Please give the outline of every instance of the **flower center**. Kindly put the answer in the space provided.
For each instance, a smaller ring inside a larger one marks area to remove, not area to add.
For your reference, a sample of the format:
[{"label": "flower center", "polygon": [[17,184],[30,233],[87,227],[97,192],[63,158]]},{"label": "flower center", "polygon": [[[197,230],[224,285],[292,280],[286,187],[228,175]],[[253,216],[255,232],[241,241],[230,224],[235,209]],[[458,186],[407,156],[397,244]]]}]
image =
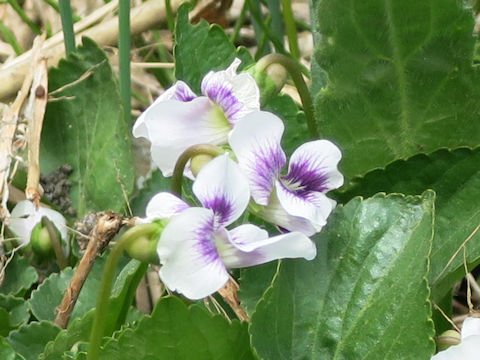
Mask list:
[{"label": "flower center", "polygon": [[220,106],[212,102],[212,108],[208,116],[211,120],[212,121],[212,125],[216,128],[224,128],[231,129],[231,126],[226,115],[223,110]]}]

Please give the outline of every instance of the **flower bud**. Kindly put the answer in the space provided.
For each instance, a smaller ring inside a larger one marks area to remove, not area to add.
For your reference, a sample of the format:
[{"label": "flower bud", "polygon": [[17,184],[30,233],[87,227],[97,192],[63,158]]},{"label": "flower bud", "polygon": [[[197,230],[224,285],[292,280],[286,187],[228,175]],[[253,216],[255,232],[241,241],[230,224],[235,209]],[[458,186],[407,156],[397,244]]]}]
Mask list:
[{"label": "flower bud", "polygon": [[447,330],[440,335],[436,339],[437,350],[442,351],[450,347],[451,346],[460,344],[461,340],[461,334],[454,330]]},{"label": "flower bud", "polygon": [[255,79],[260,90],[261,104],[263,105],[267,103],[274,97],[279,93],[285,84],[287,79],[287,72],[284,66],[277,63],[272,63],[264,70],[259,70],[255,65],[246,71],[251,74]]},{"label": "flower bud", "polygon": [[[135,228],[140,229],[139,234],[136,238],[132,239],[126,244],[125,249],[129,256],[140,261],[152,264],[160,264],[157,252],[157,245],[162,232],[169,220],[163,219],[161,220],[157,220],[151,223],[136,225]],[[143,227],[145,231],[141,231]]]},{"label": "flower bud", "polygon": [[49,233],[47,227],[40,222],[34,228],[31,235],[30,242],[33,252],[40,256],[44,258],[48,258],[54,255],[54,251],[51,238]]},{"label": "flower bud", "polygon": [[210,155],[206,154],[200,154],[193,157],[192,158],[190,163],[190,167],[193,174],[196,177],[200,171],[203,167],[205,165],[213,159],[214,157]]}]

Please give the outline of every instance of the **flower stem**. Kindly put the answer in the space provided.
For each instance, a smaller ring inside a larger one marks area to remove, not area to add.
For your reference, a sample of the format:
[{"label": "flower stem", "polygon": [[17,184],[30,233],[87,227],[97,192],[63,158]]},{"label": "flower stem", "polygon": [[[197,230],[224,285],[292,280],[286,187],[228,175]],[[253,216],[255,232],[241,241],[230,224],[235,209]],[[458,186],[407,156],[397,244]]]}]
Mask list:
[{"label": "flower stem", "polygon": [[129,124],[131,120],[131,83],[130,60],[131,37],[130,28],[130,0],[119,0],[119,39],[118,43],[119,51],[119,80],[120,92],[124,110],[124,117]]},{"label": "flower stem", "polygon": [[75,36],[73,26],[72,10],[71,9],[70,0],[59,0],[59,8],[61,16],[63,34],[64,36],[64,41],[66,53],[68,55],[75,51],[76,47],[75,42]]},{"label": "flower stem", "polygon": [[302,73],[295,61],[288,57],[281,54],[275,54],[277,53],[267,55],[259,60],[256,66],[257,70],[262,71],[266,70],[266,68],[272,64],[277,63],[285,67],[289,73],[293,80],[300,96],[306,118],[309,131],[312,138],[318,138],[319,134],[315,117],[313,102],[309,92],[309,90],[303,78]]},{"label": "flower stem", "polygon": [[176,163],[173,173],[171,185],[171,190],[175,195],[181,196],[182,188],[182,182],[184,170],[186,165],[188,161],[195,156],[203,154],[208,155],[215,157],[225,152],[220,148],[214,145],[206,144],[197,144],[199,145],[194,145],[188,148],[181,154]]},{"label": "flower stem", "polygon": [[90,344],[87,356],[87,360],[99,360],[101,342],[105,329],[105,322],[108,311],[108,306],[110,294],[117,264],[122,254],[125,247],[132,241],[133,241],[139,237],[150,234],[158,228],[157,224],[150,223],[138,225],[125,232],[116,243],[108,257],[105,266],[99,290],[94,320],[90,336]]},{"label": "flower stem", "polygon": [[295,59],[300,59],[300,54],[297,35],[295,21],[292,9],[291,0],[282,0],[282,9],[286,30],[290,51],[292,55]]},{"label": "flower stem", "polygon": [[63,270],[68,264],[67,258],[63,252],[61,244],[61,240],[59,238],[54,225],[46,216],[43,216],[41,220],[42,224],[45,226],[48,232],[51,242],[57,261],[60,270]]}]

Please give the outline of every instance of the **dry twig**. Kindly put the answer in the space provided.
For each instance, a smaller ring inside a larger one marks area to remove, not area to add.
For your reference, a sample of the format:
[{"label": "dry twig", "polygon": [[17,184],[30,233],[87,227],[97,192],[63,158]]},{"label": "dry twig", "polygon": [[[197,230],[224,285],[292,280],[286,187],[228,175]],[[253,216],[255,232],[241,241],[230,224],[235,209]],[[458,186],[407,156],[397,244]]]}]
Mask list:
[{"label": "dry twig", "polygon": [[250,320],[246,312],[241,305],[237,294],[239,287],[237,283],[231,278],[223,288],[218,291],[218,292],[222,297],[229,305],[241,321],[245,321],[249,322]]}]

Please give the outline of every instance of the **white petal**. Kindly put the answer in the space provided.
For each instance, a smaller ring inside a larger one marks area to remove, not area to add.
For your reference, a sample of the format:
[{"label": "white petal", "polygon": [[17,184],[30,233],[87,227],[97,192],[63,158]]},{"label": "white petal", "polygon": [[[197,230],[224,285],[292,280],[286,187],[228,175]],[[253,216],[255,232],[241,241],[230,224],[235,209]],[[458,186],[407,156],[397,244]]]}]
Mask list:
[{"label": "white petal", "polygon": [[247,176],[250,186],[252,196],[256,203],[263,205],[267,205],[276,179],[286,162],[286,158],[280,144],[284,128],[283,122],[276,116],[270,112],[257,111],[246,116],[243,120],[238,123],[229,135],[229,142],[238,160],[241,169]]},{"label": "white petal", "polygon": [[161,102],[152,107],[150,111],[145,114],[144,124],[148,130],[148,140],[152,143],[151,147],[152,159],[162,172],[163,176],[171,176],[176,162],[181,153],[191,146],[198,144],[206,144],[221,145],[226,144],[228,132],[230,131],[230,126],[218,107],[213,104],[207,97],[199,97],[189,102],[182,102],[174,100],[169,100]]},{"label": "white petal", "polygon": [[468,317],[464,320],[462,327],[461,333],[461,337],[462,341],[468,337],[474,335],[480,335],[480,318]]},{"label": "white petal", "polygon": [[308,237],[301,233],[297,232],[293,232],[269,238],[267,233],[263,230],[253,225],[247,224],[238,227],[229,232],[230,236],[230,247],[226,246],[221,250],[220,254],[226,266],[231,268],[246,267],[268,262],[273,260],[285,258],[297,258],[302,257],[308,260],[313,259],[316,255],[316,249],[315,245]]},{"label": "white petal", "polygon": [[325,140],[318,140],[305,143],[295,150],[290,159],[288,175],[282,177],[287,181],[302,187],[309,191],[327,192],[327,191],[338,188],[343,185],[343,175],[338,171],[337,166],[341,158],[341,153],[338,147],[329,141]]},{"label": "white petal", "polygon": [[293,191],[288,190],[286,187],[279,182],[276,182],[276,192],[280,203],[287,213],[291,215],[303,218],[309,220],[317,232],[324,226],[329,215],[334,207],[334,203],[323,193],[312,191],[304,194],[302,193],[298,194]]},{"label": "white petal", "polygon": [[34,227],[41,222],[42,217],[45,216],[52,222],[60,233],[62,240],[66,243],[63,245],[68,246],[68,236],[65,219],[59,212],[43,207],[41,207],[37,210],[31,201],[25,200],[18,203],[11,212],[11,216],[8,227],[19,239],[22,245],[27,245],[30,241],[31,234]]},{"label": "white petal", "polygon": [[[218,254],[215,244],[214,213],[210,210],[201,208],[189,208],[171,219],[163,231],[157,249],[162,266],[159,273],[162,280],[169,289],[176,291],[193,300],[204,298],[220,289],[229,279],[228,273]],[[227,233],[224,229],[220,229],[219,232]]]},{"label": "white petal", "polygon": [[193,185],[193,191],[204,207],[208,208],[214,211],[218,225],[226,226],[240,217],[248,205],[250,197],[249,182],[236,163],[230,159],[228,153],[215,158],[204,166],[199,173]]},{"label": "white petal", "polygon": [[459,345],[452,346],[445,350],[440,352],[431,358],[431,360],[478,360],[480,352],[480,335],[474,335],[468,337],[462,341]]},{"label": "white petal", "polygon": [[148,133],[148,129],[145,123],[145,119],[147,114],[159,103],[168,100],[175,100],[183,102],[187,102],[193,100],[196,96],[186,83],[182,81],[178,81],[168,89],[155,100],[138,118],[133,127],[133,133],[134,137],[142,137],[149,138]]},{"label": "white petal", "polygon": [[236,125],[244,116],[253,111],[259,110],[260,106],[260,94],[259,89],[254,79],[251,75],[246,73],[236,74],[236,71],[240,63],[240,59],[235,59],[233,63],[225,70],[215,72],[211,71],[203,78],[201,86],[202,93],[220,106],[226,115],[232,126]]},{"label": "white petal", "polygon": [[189,208],[189,205],[181,199],[174,195],[166,192],[162,192],[155,195],[151,199],[147,205],[146,209],[146,213],[147,219],[150,222],[156,219],[166,219],[171,217]]}]

